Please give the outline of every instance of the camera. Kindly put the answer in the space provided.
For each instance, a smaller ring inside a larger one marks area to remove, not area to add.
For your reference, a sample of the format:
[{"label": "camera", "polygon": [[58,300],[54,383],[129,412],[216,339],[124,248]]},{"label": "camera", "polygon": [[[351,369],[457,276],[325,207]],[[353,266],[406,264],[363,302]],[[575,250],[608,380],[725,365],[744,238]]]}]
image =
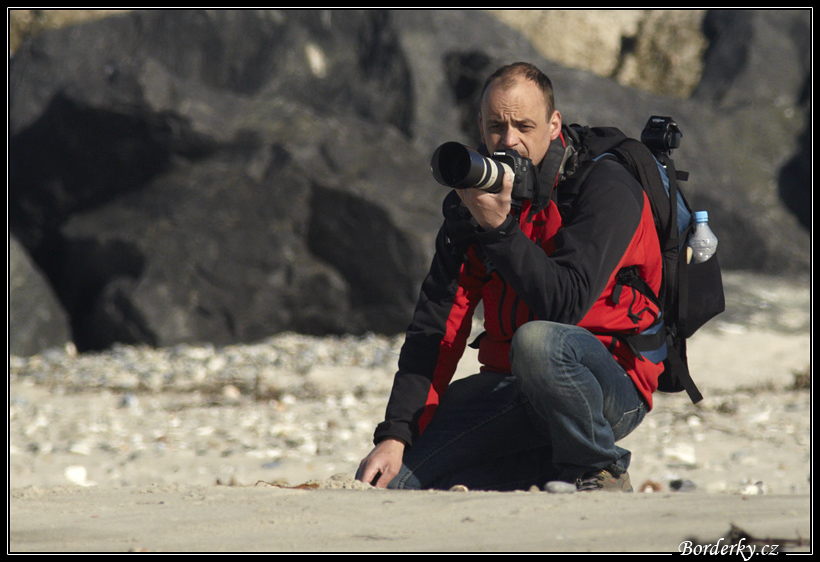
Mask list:
[{"label": "camera", "polygon": [[641,134],[641,142],[645,144],[654,154],[668,154],[674,149],[679,148],[682,134],[677,124],[671,117],[655,116],[651,116]]},{"label": "camera", "polygon": [[531,160],[521,156],[513,149],[495,151],[490,159],[473,149],[456,142],[446,142],[436,149],[431,160],[431,171],[437,182],[447,187],[460,189],[465,188],[481,189],[493,193],[499,193],[502,188],[502,180],[505,173],[511,173],[514,178],[512,200],[517,203],[532,199],[537,185],[537,172]]}]

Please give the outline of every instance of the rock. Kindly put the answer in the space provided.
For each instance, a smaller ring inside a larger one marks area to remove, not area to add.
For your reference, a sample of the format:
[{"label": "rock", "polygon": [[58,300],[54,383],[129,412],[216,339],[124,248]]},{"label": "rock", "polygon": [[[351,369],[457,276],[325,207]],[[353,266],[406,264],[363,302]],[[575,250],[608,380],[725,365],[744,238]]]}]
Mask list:
[{"label": "rock", "polygon": [[669,486],[671,491],[682,492],[691,492],[696,490],[697,488],[696,484],[690,480],[686,479],[675,479],[670,482]]},{"label": "rock", "polygon": [[655,481],[651,480],[646,480],[639,486],[638,491],[642,493],[652,493],[659,492],[663,490],[663,486],[659,483]]},{"label": "rock", "polygon": [[[601,76],[616,78],[623,85],[683,99],[689,96],[700,80],[707,41],[702,32],[702,22],[707,10],[552,10],[490,10],[497,18],[525,34],[543,56],[568,67],[585,69]],[[555,41],[555,36],[562,36],[560,41]]]},{"label": "rock", "polygon": [[[247,12],[210,14],[185,11],[172,14],[137,13],[92,25],[99,34],[93,45],[75,45],[67,29],[40,37],[55,54],[87,51],[78,73],[89,75],[67,94],[38,90],[45,106],[27,112],[31,100],[18,103],[14,127],[25,127],[15,142],[16,225],[34,253],[48,254],[46,266],[78,328],[78,347],[97,350],[117,341],[164,346],[184,341],[247,342],[289,329],[312,334],[402,331],[414,303],[418,282],[429,262],[430,232],[438,201],[426,206],[411,189],[388,197],[386,182],[402,176],[411,186],[429,175],[425,161],[407,150],[406,141],[357,114],[403,128],[399,107],[388,111],[387,95],[403,101],[406,86],[376,87],[376,81],[400,81],[401,55],[381,62],[378,53],[391,51],[379,20],[340,13],[331,21],[315,21],[311,13],[259,16]],[[232,33],[261,49],[271,41],[286,49],[291,39],[305,48],[313,44],[299,33],[315,25],[326,27],[324,51],[335,73],[318,80],[296,62],[279,70],[288,84],[265,81],[272,68],[253,68],[252,52],[227,53],[208,68],[200,68],[198,60],[172,54],[195,43],[235,44]],[[106,148],[95,177],[77,178],[76,168],[95,169],[93,162],[80,163]],[[51,143],[40,143],[40,133],[53,130],[55,123],[68,123]],[[44,221],[23,216],[30,205],[48,207]],[[54,177],[57,190],[30,188],[42,176]],[[136,49],[140,56],[112,62],[112,51]],[[222,65],[245,67],[242,79],[229,80]],[[349,72],[359,73],[356,56],[369,66],[359,82]],[[297,106],[281,98],[280,88],[301,102]],[[375,154],[392,155],[379,166],[375,166]],[[330,100],[338,102],[339,119],[327,117],[336,112]],[[266,93],[251,96],[265,82]],[[77,147],[74,151],[58,150],[63,144]],[[429,185],[427,190],[440,196],[440,188]],[[43,110],[30,127],[22,125]],[[166,35],[168,26],[177,28],[172,38]],[[419,235],[411,230],[430,222]],[[366,99],[381,91],[378,103]]]},{"label": "rock", "polygon": [[668,447],[663,450],[663,455],[670,467],[671,466],[676,466],[691,467],[696,466],[697,463],[695,450],[693,446],[685,443],[677,443],[672,446]]},{"label": "rock", "polygon": [[[810,223],[805,210],[811,208],[811,183],[806,180],[805,170],[811,167],[806,128],[811,123],[809,21],[805,10],[754,11],[716,10],[708,13],[703,23],[711,44],[705,55],[703,78],[690,100],[707,110],[692,136],[702,143],[706,152],[724,154],[721,163],[713,160],[698,172],[702,179],[696,186],[698,199],[725,230],[721,240],[729,243],[721,263],[728,268],[789,273],[805,271],[803,264],[808,252],[805,241]],[[718,139],[733,144],[732,150],[721,148],[713,142]],[[694,162],[708,162],[703,153],[695,154]],[[737,237],[727,234],[733,230],[744,234]],[[752,122],[765,123],[760,130]],[[795,214],[789,209],[804,209]]]},{"label": "rock", "polygon": [[570,482],[558,481],[549,481],[544,486],[544,491],[555,494],[566,494],[573,493],[577,491],[576,485]]},{"label": "rock", "polygon": [[790,209],[809,209],[809,116],[808,11],[708,12],[710,46],[704,58],[704,78],[692,97],[683,102],[619,86],[616,82],[546,60],[519,34],[480,11],[159,10],[134,12],[42,33],[17,48],[9,64],[9,227],[47,279],[70,319],[78,350],[104,349],[118,342],[162,347],[198,341],[224,345],[253,341],[288,330],[317,335],[372,332],[390,334],[404,331],[429,263],[444,193],[429,175],[429,154],[444,140],[476,143],[475,105],[484,77],[499,64],[518,59],[533,60],[554,79],[559,106],[568,122],[615,125],[637,137],[651,112],[674,115],[684,131],[683,145],[675,154],[679,167],[693,173],[687,187],[694,207],[707,209],[719,239],[723,267],[796,274],[809,272],[809,234]]},{"label": "rock", "polygon": [[84,487],[95,486],[96,482],[88,480],[88,475],[87,470],[84,466],[78,465],[73,465],[65,468],[64,473],[65,477],[70,483]]},{"label": "rock", "polygon": [[746,483],[740,491],[741,495],[762,495],[768,493],[768,487],[761,481],[757,481],[753,483]]},{"label": "rock", "polygon": [[54,293],[48,281],[14,236],[9,235],[9,354],[22,356],[33,355],[52,347],[61,347],[71,341],[71,330],[68,317]]}]

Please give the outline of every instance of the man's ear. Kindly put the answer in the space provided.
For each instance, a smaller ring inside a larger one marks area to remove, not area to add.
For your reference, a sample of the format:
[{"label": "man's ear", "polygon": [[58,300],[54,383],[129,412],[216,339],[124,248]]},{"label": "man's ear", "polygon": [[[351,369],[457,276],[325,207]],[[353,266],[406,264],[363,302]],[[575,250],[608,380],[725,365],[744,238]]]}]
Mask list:
[{"label": "man's ear", "polygon": [[554,110],[552,115],[549,120],[551,128],[550,135],[550,140],[556,140],[561,133],[562,123],[562,118],[560,113],[558,110]]},{"label": "man's ear", "polygon": [[483,120],[482,115],[480,110],[479,110],[477,115],[478,125],[481,143],[486,145],[486,141],[484,137],[483,126]]}]

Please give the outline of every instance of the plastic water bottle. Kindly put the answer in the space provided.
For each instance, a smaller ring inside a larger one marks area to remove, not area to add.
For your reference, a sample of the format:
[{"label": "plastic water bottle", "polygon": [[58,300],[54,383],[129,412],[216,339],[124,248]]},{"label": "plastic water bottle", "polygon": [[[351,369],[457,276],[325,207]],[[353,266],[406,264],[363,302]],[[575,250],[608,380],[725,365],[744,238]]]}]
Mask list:
[{"label": "plastic water bottle", "polygon": [[689,246],[692,251],[692,261],[695,263],[701,263],[706,261],[715,253],[718,242],[717,238],[710,228],[708,222],[708,212],[704,211],[695,212],[695,226],[689,240]]}]

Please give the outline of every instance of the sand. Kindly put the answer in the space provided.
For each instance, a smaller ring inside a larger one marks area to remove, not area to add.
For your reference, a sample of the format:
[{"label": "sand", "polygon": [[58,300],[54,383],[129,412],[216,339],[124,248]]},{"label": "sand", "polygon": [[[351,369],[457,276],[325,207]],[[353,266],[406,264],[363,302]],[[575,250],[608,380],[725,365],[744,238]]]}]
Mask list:
[{"label": "sand", "polygon": [[690,494],[581,494],[559,495],[523,492],[414,492],[340,489],[297,490],[260,486],[249,487],[151,486],[132,488],[96,488],[26,489],[12,494],[11,551],[124,552],[630,552],[676,552],[690,544],[727,544],[732,523],[756,537],[767,537],[783,551],[796,548],[783,539],[810,538],[809,515],[810,501],[807,495],[762,495],[754,496]]},{"label": "sand", "polygon": [[[802,287],[797,299],[791,286],[759,288],[776,307],[757,306],[741,318],[732,315],[697,334],[690,343],[690,363],[706,399],[693,406],[684,395],[657,395],[656,407],[638,430],[620,443],[634,452],[630,473],[636,490],[633,494],[451,491],[419,492],[378,490],[351,479],[359,459],[371,448],[367,436],[383,411],[390,372],[364,373],[379,380],[376,397],[356,396],[366,410],[345,409],[343,396],[334,394],[340,372],[330,369],[311,373],[315,396],[286,403],[224,402],[208,404],[210,415],[290,408],[293,424],[331,428],[334,441],[314,448],[297,447],[273,463],[255,454],[228,454],[216,444],[214,453],[165,446],[162,452],[114,456],[110,448],[90,447],[30,453],[17,443],[9,446],[9,552],[592,552],[713,552],[734,547],[803,552],[811,551],[811,394],[806,388],[794,388],[799,375],[809,373],[811,354],[809,292]],[[15,379],[10,386],[10,397],[24,397],[63,414],[55,420],[57,436],[72,436],[92,403],[106,405],[140,429],[132,410],[112,405],[123,397],[105,388],[76,394]],[[161,393],[139,400],[158,404],[143,418],[156,417],[171,402],[182,425],[186,416],[203,415],[197,406],[179,407],[180,396]],[[328,410],[359,417],[350,427],[362,427],[362,433],[344,430]],[[17,413],[10,421],[12,435],[19,434],[17,424],[28,423]],[[468,356],[460,370],[460,377],[475,367]],[[234,441],[243,428],[224,428]],[[771,314],[779,314],[786,321],[772,324]]]}]

